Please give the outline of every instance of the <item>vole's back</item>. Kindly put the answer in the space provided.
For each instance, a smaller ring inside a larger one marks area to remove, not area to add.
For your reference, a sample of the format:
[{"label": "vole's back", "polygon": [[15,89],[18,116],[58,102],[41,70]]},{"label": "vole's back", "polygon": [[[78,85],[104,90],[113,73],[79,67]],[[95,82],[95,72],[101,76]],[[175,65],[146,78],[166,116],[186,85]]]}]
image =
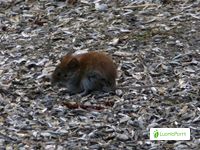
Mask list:
[{"label": "vole's back", "polygon": [[117,76],[116,66],[113,62],[111,58],[103,53],[93,52],[89,52],[91,53],[80,54],[82,55],[77,55],[77,58],[79,61],[85,74],[91,74],[89,73],[94,72],[98,73],[108,81],[109,81],[111,86],[115,86],[115,80]]}]

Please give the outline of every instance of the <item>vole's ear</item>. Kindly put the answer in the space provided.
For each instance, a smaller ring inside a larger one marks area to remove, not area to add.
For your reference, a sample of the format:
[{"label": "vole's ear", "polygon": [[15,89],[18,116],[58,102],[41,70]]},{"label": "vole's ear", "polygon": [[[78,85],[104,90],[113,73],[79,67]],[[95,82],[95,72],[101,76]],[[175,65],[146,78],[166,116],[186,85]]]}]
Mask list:
[{"label": "vole's ear", "polygon": [[76,51],[71,48],[70,48],[68,49],[67,50],[67,54],[60,59],[60,62],[64,61],[62,60],[65,59],[70,58],[74,53]]},{"label": "vole's ear", "polygon": [[79,65],[79,61],[75,58],[73,58],[69,61],[68,66],[70,69],[74,69],[78,68],[80,64]]},{"label": "vole's ear", "polygon": [[69,60],[73,53],[70,52],[65,55],[66,56],[61,57],[60,62],[65,62],[63,61]]}]

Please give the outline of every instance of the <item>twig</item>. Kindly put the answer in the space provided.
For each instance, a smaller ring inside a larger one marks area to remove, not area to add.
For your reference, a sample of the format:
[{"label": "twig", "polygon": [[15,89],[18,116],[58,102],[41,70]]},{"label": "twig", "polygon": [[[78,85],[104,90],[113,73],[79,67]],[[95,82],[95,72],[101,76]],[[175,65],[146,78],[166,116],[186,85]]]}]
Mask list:
[{"label": "twig", "polygon": [[152,7],[156,7],[160,5],[154,4],[142,4],[140,5],[131,5],[123,7],[123,9],[127,9],[136,8],[143,8]]}]

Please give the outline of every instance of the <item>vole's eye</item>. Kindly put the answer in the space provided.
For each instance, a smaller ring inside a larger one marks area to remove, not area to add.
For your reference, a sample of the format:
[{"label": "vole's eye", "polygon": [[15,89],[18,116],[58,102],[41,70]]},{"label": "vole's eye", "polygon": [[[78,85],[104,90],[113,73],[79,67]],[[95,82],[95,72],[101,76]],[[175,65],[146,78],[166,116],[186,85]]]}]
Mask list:
[{"label": "vole's eye", "polygon": [[60,77],[61,75],[61,73],[57,73],[57,76]]}]

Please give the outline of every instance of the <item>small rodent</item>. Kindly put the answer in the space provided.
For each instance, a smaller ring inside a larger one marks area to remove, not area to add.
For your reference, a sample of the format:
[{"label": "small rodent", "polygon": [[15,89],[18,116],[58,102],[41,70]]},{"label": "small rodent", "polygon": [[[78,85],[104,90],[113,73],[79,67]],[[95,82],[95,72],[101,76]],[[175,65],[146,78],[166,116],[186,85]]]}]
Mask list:
[{"label": "small rodent", "polygon": [[58,65],[52,75],[52,83],[58,83],[66,87],[67,87],[69,94],[74,94],[81,93],[82,96],[86,95],[95,91],[106,92],[114,91],[116,86],[117,69],[111,57],[101,52],[86,52],[88,53],[78,54],[68,54],[63,57]]}]

